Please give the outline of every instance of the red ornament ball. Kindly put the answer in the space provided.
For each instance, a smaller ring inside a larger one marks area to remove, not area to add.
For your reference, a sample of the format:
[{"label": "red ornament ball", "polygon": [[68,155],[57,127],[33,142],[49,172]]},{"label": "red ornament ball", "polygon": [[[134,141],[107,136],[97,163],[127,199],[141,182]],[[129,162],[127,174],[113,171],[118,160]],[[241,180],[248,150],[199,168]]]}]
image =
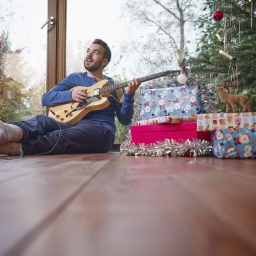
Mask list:
[{"label": "red ornament ball", "polygon": [[215,21],[219,21],[222,20],[223,16],[223,13],[220,11],[218,10],[213,13],[213,18]]}]

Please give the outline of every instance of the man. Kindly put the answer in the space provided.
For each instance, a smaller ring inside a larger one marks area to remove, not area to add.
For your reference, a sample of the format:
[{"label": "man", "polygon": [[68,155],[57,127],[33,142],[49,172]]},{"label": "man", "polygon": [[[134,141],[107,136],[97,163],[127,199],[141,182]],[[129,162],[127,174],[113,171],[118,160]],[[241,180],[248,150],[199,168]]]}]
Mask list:
[{"label": "man", "polygon": [[[36,116],[26,121],[21,121],[11,124],[7,124],[0,121],[0,154],[14,155],[18,156],[27,155],[54,154],[91,153],[101,153],[108,152],[111,148],[114,142],[116,129],[114,121],[115,114],[121,124],[128,125],[131,121],[133,111],[134,95],[136,90],[141,83],[139,79],[135,79],[129,82],[127,87],[124,91],[124,99],[122,104],[117,103],[117,93],[114,91],[108,99],[110,103],[109,106],[100,110],[94,110],[89,112],[79,121],[73,125],[57,121],[50,117],[43,115]],[[113,79],[103,75],[103,70],[111,59],[111,52],[107,44],[103,41],[99,39],[95,39],[89,47],[84,60],[84,66],[87,72],[75,73],[71,74],[43,95],[42,100],[42,104],[50,107],[69,102],[83,102],[88,99],[87,88],[106,78],[112,86],[114,83]],[[78,85],[80,86],[72,90],[69,89]]]}]

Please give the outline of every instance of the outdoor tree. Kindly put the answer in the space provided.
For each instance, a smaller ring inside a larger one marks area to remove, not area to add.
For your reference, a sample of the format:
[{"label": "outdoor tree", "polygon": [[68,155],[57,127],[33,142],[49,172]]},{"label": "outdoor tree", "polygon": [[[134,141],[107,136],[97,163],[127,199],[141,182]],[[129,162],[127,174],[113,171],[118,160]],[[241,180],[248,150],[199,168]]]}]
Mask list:
[{"label": "outdoor tree", "polygon": [[17,49],[14,52],[11,48],[11,43],[9,39],[9,34],[3,31],[0,37],[0,107],[1,105],[0,119],[4,121],[11,122],[24,119],[31,116],[36,113],[44,113],[44,108],[42,107],[40,98],[44,92],[43,81],[40,83],[27,86],[30,82],[31,73],[33,73],[33,67],[30,66],[22,56],[22,50]]},{"label": "outdoor tree", "polygon": [[24,93],[24,88],[22,84],[9,77],[6,77],[5,72],[5,66],[4,57],[6,53],[10,52],[10,42],[8,37],[8,33],[3,32],[0,36],[0,110],[1,108],[0,116],[0,120],[12,122],[19,118],[21,114],[21,110],[25,109],[24,100],[26,96]]},{"label": "outdoor tree", "polygon": [[179,62],[180,62],[194,49],[191,43],[193,40],[193,36],[190,29],[194,29],[192,21],[195,17],[194,6],[195,1],[191,0],[168,0],[164,1],[152,0],[130,0],[125,3],[124,9],[125,8],[130,19],[138,24],[141,32],[141,38],[135,38],[133,42],[128,42],[123,46],[123,51],[127,50],[132,53],[136,54],[140,59],[140,69],[148,69],[151,71],[159,69],[163,70],[164,69],[177,68]]},{"label": "outdoor tree", "polygon": [[[40,99],[45,90],[45,79],[43,79],[45,73],[44,66],[37,60],[35,61],[31,56],[30,50],[25,46],[18,47],[13,46],[11,39],[14,33],[11,25],[15,18],[15,13],[6,8],[1,9],[2,6],[0,5],[1,14],[0,19],[0,28],[1,32],[0,37],[0,103],[1,107],[0,118],[4,121],[11,122],[24,119],[28,116],[38,113],[43,113],[44,109],[41,104],[41,100]],[[42,67],[39,70],[38,66]]]}]

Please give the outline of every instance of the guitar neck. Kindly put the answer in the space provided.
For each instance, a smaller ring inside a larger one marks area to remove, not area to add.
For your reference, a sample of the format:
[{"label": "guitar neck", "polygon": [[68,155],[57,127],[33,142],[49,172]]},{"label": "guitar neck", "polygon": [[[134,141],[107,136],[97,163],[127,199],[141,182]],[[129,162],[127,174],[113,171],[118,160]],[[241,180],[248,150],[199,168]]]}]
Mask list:
[{"label": "guitar neck", "polygon": [[[119,84],[116,84],[108,86],[106,86],[100,89],[100,94],[103,93],[117,90],[118,89],[123,88],[128,86],[129,81],[124,82]],[[165,72],[161,72],[154,74],[139,78],[140,81],[143,82],[155,79],[161,77],[166,76],[171,74],[171,71],[163,71]]]}]

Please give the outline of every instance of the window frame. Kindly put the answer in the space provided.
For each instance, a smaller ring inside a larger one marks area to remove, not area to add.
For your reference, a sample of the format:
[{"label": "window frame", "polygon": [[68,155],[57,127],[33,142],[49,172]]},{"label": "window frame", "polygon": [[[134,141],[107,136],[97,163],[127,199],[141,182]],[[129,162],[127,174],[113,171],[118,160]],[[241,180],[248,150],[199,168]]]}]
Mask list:
[{"label": "window frame", "polygon": [[62,80],[63,80],[66,74],[66,23],[67,14],[66,16],[67,4],[67,0],[48,0],[48,17],[54,17],[56,22],[52,25],[48,23],[47,38],[47,57],[46,80],[46,91],[50,90],[54,86]]}]

